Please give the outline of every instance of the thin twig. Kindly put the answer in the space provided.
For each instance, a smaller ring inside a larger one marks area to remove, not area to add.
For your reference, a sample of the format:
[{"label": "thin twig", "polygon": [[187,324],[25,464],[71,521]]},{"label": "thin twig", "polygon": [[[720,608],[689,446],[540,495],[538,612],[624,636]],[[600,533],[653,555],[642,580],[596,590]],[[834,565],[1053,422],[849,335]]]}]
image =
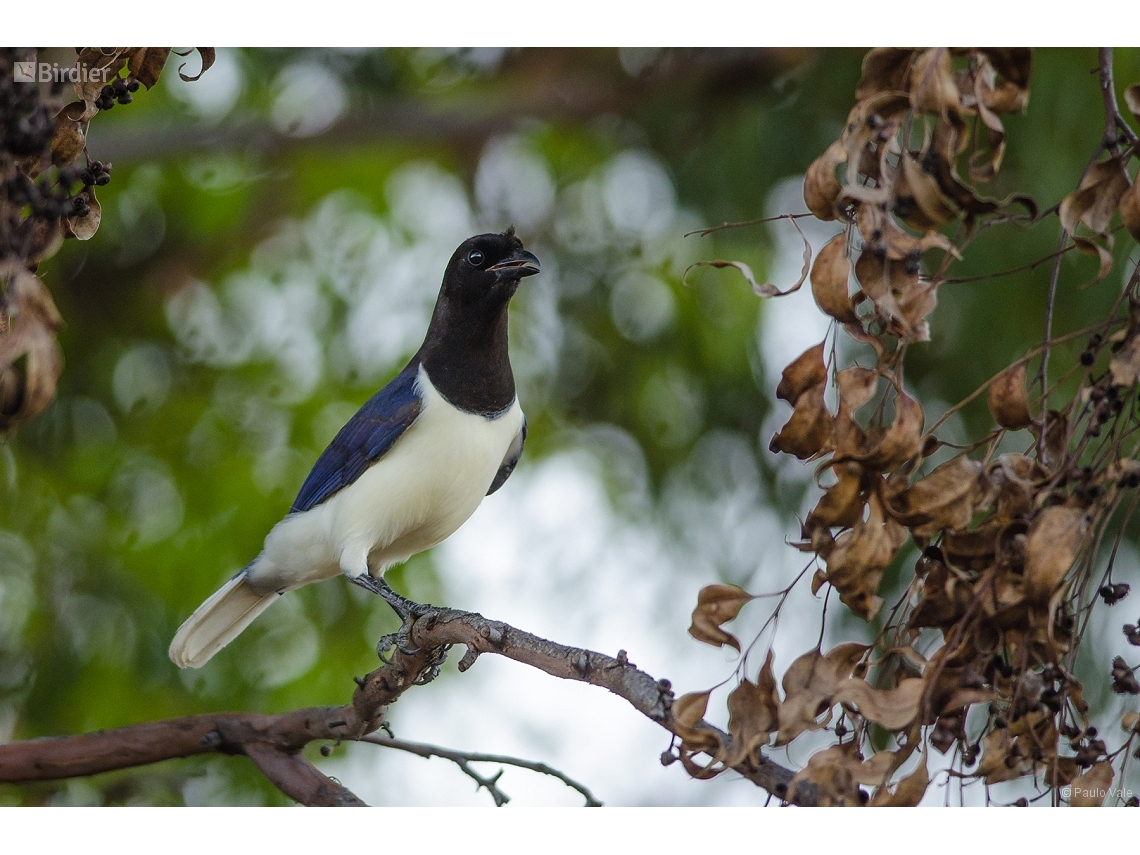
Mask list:
[{"label": "thin twig", "polygon": [[793,221],[797,219],[815,216],[809,212],[790,214],[783,214],[762,218],[732,223],[726,222],[718,226],[704,228],[685,233],[684,238],[696,234],[703,237],[709,234],[724,230],[747,227],[785,219]]},{"label": "thin twig", "polygon": [[1038,456],[1040,456],[1044,440],[1047,412],[1047,398],[1046,394],[1048,387],[1047,372],[1051,341],[1053,316],[1057,285],[1059,280],[1061,258],[1068,235],[1067,229],[1062,227],[1051,273],[1045,310],[1044,333],[1041,362],[1038,373],[1037,382],[1042,391],[1042,401],[1041,420],[1038,432],[1037,447]]},{"label": "thin twig", "polygon": [[1000,278],[1020,272],[1032,270],[1049,260],[1054,259],[1076,248],[1074,243],[1055,252],[1044,256],[1033,262],[1013,268],[998,272],[973,276],[948,278],[938,280],[940,285],[961,284],[970,283],[992,279]]},{"label": "thin twig", "polygon": [[360,741],[404,751],[424,758],[439,757],[453,762],[465,773],[491,794],[497,806],[502,806],[511,799],[496,785],[502,772],[489,779],[482,776],[469,765],[474,762],[487,762],[514,766],[557,778],[569,787],[579,792],[585,799],[585,807],[599,807],[603,804],[595,798],[588,788],[547,764],[504,755],[459,751],[428,744],[399,739],[379,734],[363,736]]},{"label": "thin twig", "polygon": [[1109,47],[1098,48],[1099,78],[1105,112],[1104,147],[1115,149],[1122,136],[1130,144],[1137,143],[1137,137],[1120,113],[1115,90],[1113,68],[1113,48]]}]

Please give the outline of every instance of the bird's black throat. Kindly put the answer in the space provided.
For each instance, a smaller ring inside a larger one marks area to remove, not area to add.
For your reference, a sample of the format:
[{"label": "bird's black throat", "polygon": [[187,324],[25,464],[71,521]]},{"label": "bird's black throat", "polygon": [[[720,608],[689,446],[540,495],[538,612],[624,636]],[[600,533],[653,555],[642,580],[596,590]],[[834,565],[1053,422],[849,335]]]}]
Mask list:
[{"label": "bird's black throat", "polygon": [[510,407],[517,395],[508,352],[508,311],[509,293],[500,299],[465,305],[441,293],[424,341],[417,355],[418,360],[425,369],[435,389],[452,405],[464,411],[490,417],[500,415]]}]

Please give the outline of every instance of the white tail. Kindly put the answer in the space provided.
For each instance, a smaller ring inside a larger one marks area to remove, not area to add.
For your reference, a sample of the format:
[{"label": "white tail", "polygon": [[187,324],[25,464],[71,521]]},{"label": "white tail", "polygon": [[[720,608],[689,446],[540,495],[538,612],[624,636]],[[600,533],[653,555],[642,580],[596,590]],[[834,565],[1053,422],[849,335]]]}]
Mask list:
[{"label": "white tail", "polygon": [[180,668],[199,668],[237,636],[263,611],[276,600],[279,594],[275,592],[263,595],[255,593],[247,581],[247,572],[243,571],[231,579],[204,602],[181,626],[172,640],[169,650],[170,659]]}]

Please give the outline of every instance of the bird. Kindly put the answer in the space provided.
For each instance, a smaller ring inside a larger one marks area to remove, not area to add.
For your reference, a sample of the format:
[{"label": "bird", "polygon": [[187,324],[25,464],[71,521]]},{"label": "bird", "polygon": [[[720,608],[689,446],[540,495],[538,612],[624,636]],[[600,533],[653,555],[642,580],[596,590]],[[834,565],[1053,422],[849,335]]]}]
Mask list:
[{"label": "bird", "polygon": [[393,642],[408,652],[411,623],[430,609],[398,595],[383,578],[385,570],[446,539],[470,517],[485,496],[496,492],[510,476],[522,453],[528,426],[518,400],[508,352],[508,305],[523,278],[540,272],[539,258],[525,249],[513,226],[501,233],[479,234],[464,241],[449,259],[424,341],[407,365],[344,425],[313,466],[286,516],[269,531],[260,554],[201,604],[174,634],[168,654],[179,668],[200,668],[284,593],[340,575],[386,600],[402,620],[401,631],[381,640],[381,652]]}]

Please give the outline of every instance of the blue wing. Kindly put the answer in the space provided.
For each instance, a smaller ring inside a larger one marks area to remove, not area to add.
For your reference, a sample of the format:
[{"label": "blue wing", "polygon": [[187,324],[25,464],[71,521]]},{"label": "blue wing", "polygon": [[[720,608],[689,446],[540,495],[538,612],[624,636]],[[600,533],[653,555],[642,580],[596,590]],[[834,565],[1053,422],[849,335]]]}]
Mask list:
[{"label": "blue wing", "polygon": [[322,502],[342,488],[352,483],[373,463],[382,457],[419,415],[422,403],[414,386],[418,370],[418,362],[413,362],[364,404],[361,408],[342,428],[317,461],[301,488],[291,508],[291,513],[306,511]]},{"label": "blue wing", "polygon": [[524,416],[521,430],[509,448],[507,454],[486,495],[490,495],[499,489],[509,477],[515,468],[521,456],[527,435],[527,423]]}]

